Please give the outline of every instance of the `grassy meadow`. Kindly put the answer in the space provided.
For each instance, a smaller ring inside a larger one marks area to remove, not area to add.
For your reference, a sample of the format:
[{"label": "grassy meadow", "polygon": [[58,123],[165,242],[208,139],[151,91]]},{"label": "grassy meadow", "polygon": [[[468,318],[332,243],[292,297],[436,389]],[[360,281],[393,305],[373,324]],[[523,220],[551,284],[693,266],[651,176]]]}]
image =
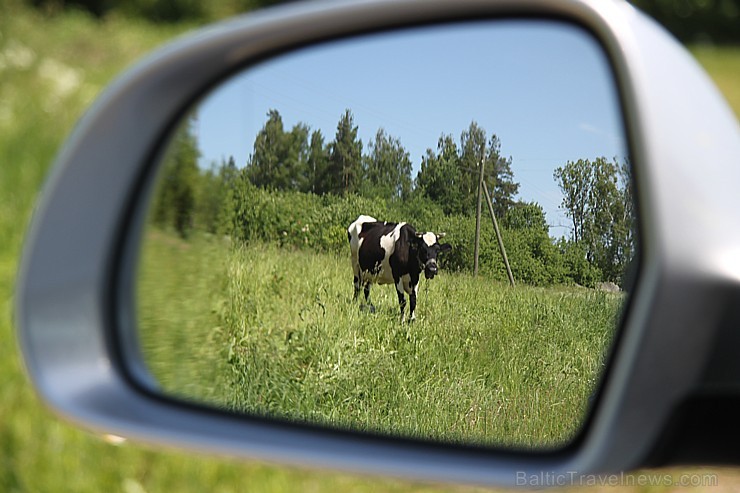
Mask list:
[{"label": "grassy meadow", "polygon": [[[0,492],[121,492],[125,493],[186,492],[389,491],[469,491],[473,488],[415,483],[391,479],[293,468],[250,461],[234,461],[142,446],[128,442],[108,442],[59,420],[39,401],[26,377],[18,354],[12,319],[12,308],[15,277],[25,231],[45,176],[57,150],[85,108],[112,78],[137,58],[192,26],[159,26],[113,17],[99,23],[77,12],[45,18],[10,1],[0,3],[0,375]],[[214,354],[224,367],[200,367],[211,375],[224,375],[207,386],[198,386],[197,379],[165,374],[167,359],[161,357],[162,367],[152,367],[171,391],[235,407],[238,403],[221,399],[238,378],[240,366],[221,358],[223,349]],[[733,47],[694,50],[740,115],[738,95],[740,65],[740,51]],[[170,300],[166,309],[192,310],[191,327],[179,329],[193,341],[196,334],[206,342],[229,342],[232,335],[220,328],[221,307],[209,295],[200,306]],[[389,287],[375,291],[375,300],[380,312],[369,318],[389,327],[387,334],[398,337],[387,341],[388,350],[410,350],[415,348],[394,322],[395,301]],[[421,337],[421,329],[430,324],[434,296],[439,298],[442,281],[420,297],[418,333],[411,334],[411,341]],[[716,491],[732,491],[740,482],[738,470],[723,470]],[[307,333],[295,332],[287,346],[284,333],[269,341],[283,349],[296,346]],[[335,285],[344,303],[350,289],[347,278]],[[211,278],[215,296],[228,292],[219,279]],[[359,427],[363,423],[356,415],[344,415],[346,425]],[[303,314],[305,320],[318,320],[318,304]],[[212,243],[201,247],[217,256],[224,246]],[[378,342],[365,331],[363,343],[368,350]],[[238,339],[234,354],[239,355],[250,341]],[[188,353],[188,367],[194,372],[199,370],[192,362],[200,353]],[[649,491],[677,491],[673,488],[652,487]],[[393,363],[393,356],[380,354],[387,363]],[[634,486],[620,491],[647,491]],[[329,359],[324,370],[340,359]],[[480,344],[477,333],[470,341]],[[438,280],[455,281],[451,275]],[[478,374],[469,380],[475,386]],[[178,282],[171,276],[162,281]],[[542,335],[532,330],[527,336]],[[411,433],[407,427],[398,432]],[[195,328],[206,327],[201,334]]]},{"label": "grassy meadow", "polygon": [[514,289],[481,276],[443,272],[432,281],[421,281],[415,323],[400,323],[397,297],[393,286],[373,286],[371,297],[378,311],[371,313],[352,301],[352,273],[348,255],[341,256],[264,244],[231,247],[229,240],[199,237],[187,242],[153,229],[144,243],[138,293],[140,336],[146,360],[165,390],[174,395],[236,411],[367,431],[446,441],[533,447],[553,447],[567,442],[578,430],[601,371],[624,296],[580,288],[536,288],[521,286]]},{"label": "grassy meadow", "polygon": [[740,120],[740,46],[734,46],[720,47],[708,45],[691,47],[691,53],[708,73],[732,108],[736,117]]}]

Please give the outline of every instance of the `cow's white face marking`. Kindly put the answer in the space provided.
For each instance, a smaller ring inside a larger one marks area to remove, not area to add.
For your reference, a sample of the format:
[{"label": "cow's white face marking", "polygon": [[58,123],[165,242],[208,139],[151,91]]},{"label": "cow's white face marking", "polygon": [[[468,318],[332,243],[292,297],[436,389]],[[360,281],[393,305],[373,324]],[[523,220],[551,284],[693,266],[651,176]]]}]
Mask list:
[{"label": "cow's white face marking", "polygon": [[437,243],[437,239],[436,235],[432,232],[428,232],[424,234],[423,234],[422,238],[426,245],[430,247]]}]

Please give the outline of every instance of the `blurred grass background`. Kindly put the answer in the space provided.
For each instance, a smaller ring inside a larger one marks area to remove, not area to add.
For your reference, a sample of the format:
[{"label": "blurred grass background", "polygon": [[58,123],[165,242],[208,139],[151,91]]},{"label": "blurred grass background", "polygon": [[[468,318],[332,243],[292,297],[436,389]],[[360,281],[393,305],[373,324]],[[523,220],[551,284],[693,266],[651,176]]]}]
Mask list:
[{"label": "blurred grass background", "polygon": [[[154,449],[126,442],[114,444],[77,429],[57,419],[37,399],[23,371],[12,326],[13,286],[24,234],[43,180],[55,153],[85,108],[114,76],[146,52],[212,18],[252,5],[249,0],[221,11],[213,10],[196,20],[170,19],[159,25],[112,10],[99,19],[81,10],[62,10],[63,2],[43,2],[40,11],[15,0],[7,0],[0,7],[0,373],[0,492],[171,492],[398,491],[479,491],[473,488],[415,483],[400,480],[362,476],[200,456],[176,451]],[[736,114],[740,116],[740,47],[701,46],[691,48],[729,100]],[[739,470],[720,470],[720,488],[712,491],[732,491],[740,485]],[[668,489],[635,487],[627,491],[664,491]]]}]

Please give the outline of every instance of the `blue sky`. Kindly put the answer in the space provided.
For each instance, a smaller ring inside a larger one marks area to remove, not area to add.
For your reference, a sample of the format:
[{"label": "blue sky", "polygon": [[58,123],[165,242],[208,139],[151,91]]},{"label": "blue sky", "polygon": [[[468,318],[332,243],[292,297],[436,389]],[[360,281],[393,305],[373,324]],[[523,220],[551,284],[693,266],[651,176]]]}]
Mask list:
[{"label": "blue sky", "polygon": [[279,110],[287,131],[300,121],[323,134],[326,144],[334,138],[338,121],[346,109],[352,110],[365,151],[380,126],[401,142],[411,156],[414,178],[427,148],[435,149],[441,134],[452,134],[456,141],[473,120],[500,139],[502,155],[511,156],[514,179],[520,183],[519,199],[538,202],[544,207],[552,236],[568,235],[569,220],[560,208],[562,197],[553,177],[553,170],[571,160],[603,156],[624,158],[627,153],[617,95],[604,54],[591,38],[574,27],[553,22],[522,20],[518,21],[491,21],[425,28],[363,37],[312,47],[245,70],[211,93],[198,107],[197,135],[202,154],[201,166],[208,166],[234,156],[239,167],[246,165],[257,132],[263,127],[269,109]]}]

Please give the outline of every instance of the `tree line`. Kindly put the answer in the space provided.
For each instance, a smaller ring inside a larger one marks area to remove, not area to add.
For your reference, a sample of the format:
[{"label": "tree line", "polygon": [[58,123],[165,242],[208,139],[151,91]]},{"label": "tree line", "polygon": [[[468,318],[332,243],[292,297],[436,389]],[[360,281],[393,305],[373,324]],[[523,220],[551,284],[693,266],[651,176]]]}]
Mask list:
[{"label": "tree line", "polygon": [[[31,5],[42,11],[53,13],[68,9],[82,9],[100,18],[113,14],[139,18],[157,22],[208,22],[281,3],[286,3],[291,0],[225,0],[217,2],[201,2],[196,0],[19,0]],[[633,4],[654,18],[684,43],[708,42],[734,44],[740,42],[740,29],[736,28],[740,12],[740,0],[630,0]]]},{"label": "tree line", "polygon": [[436,151],[428,148],[416,178],[412,178],[412,164],[409,153],[398,139],[379,128],[364,152],[352,112],[348,108],[340,117],[333,141],[326,143],[320,130],[313,131],[304,123],[298,123],[289,130],[285,129],[280,113],[273,109],[268,112],[266,122],[255,138],[253,151],[246,165],[246,176],[257,187],[275,190],[295,190],[322,195],[326,194],[345,195],[354,193],[362,196],[390,200],[408,200],[414,192],[441,205],[446,214],[460,213],[465,214],[474,210],[478,184],[478,170],[481,160],[486,160],[486,182],[494,197],[498,215],[503,216],[512,206],[520,185],[514,181],[511,166],[511,157],[506,158],[501,155],[501,143],[495,134],[487,138],[486,131],[474,121],[461,134],[459,142],[451,135],[442,135],[439,139]]},{"label": "tree line", "polygon": [[197,0],[16,0],[34,7],[39,11],[53,15],[65,11],[84,11],[100,19],[113,15],[121,15],[132,18],[158,23],[194,22],[199,23],[214,21],[254,10],[286,2],[287,0],[222,0],[215,2],[204,2]]},{"label": "tree line", "polygon": [[[590,285],[605,279],[620,284],[634,252],[632,193],[628,162],[604,158],[571,160],[555,170],[553,177],[563,193],[562,207],[572,222],[571,238],[551,238],[542,206],[515,200],[519,189],[512,168],[512,158],[501,155],[501,141],[494,133],[490,135],[474,121],[456,139],[451,135],[440,135],[435,149],[427,149],[416,177],[412,177],[412,162],[401,141],[380,128],[364,147],[350,109],[340,116],[333,140],[327,142],[322,133],[301,122],[287,129],[278,110],[270,110],[252,145],[252,154],[241,168],[232,157],[205,170],[197,166],[200,155],[191,119],[172,139],[153,206],[152,223],[173,230],[186,239],[194,229],[247,241],[271,241],[340,252],[346,245],[346,225],[360,213],[374,214],[386,220],[407,221],[426,229],[445,230],[458,247],[448,261],[455,269],[468,270],[472,265],[472,232],[481,160],[485,162],[485,183],[491,192],[495,214],[504,228],[505,241],[516,244],[509,255],[522,281],[537,284],[568,282]],[[494,253],[486,254],[491,270],[497,270],[500,260]],[[493,238],[489,248],[495,249]]]},{"label": "tree line", "polygon": [[311,131],[305,123],[298,123],[289,130],[284,129],[282,118],[277,110],[269,110],[267,121],[255,138],[252,153],[246,165],[247,178],[256,186],[276,190],[294,190],[322,195],[327,194],[343,195],[357,193],[367,196],[395,199],[407,198],[411,190],[411,161],[408,153],[397,139],[390,136],[381,128],[369,143],[369,152],[363,156],[363,143],[358,137],[358,128],[355,124],[353,114],[347,109],[338,122],[335,139],[327,144],[320,130]]}]

